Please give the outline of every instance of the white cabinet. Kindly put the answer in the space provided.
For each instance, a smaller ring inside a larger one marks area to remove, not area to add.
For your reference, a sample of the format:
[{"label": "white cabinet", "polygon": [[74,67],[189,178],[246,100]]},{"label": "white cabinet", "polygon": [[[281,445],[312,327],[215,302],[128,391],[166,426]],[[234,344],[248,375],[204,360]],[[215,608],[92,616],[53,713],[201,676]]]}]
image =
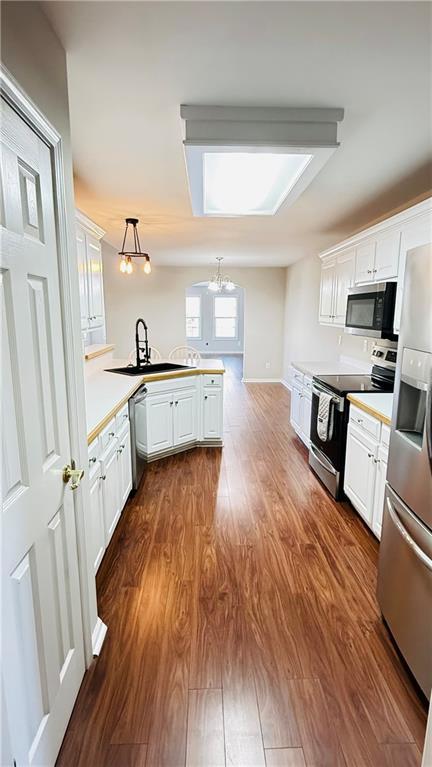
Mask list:
[{"label": "white cabinet", "polygon": [[377,538],[380,539],[382,522],[390,429],[387,425],[351,404],[350,409],[350,416],[347,435],[344,490],[354,507],[373,531]]},{"label": "white cabinet", "polygon": [[[76,216],[76,241],[78,265],[81,323],[81,329],[84,334],[92,333],[91,341],[104,342],[104,336],[105,319],[104,310],[102,255],[100,241],[105,232],[78,210]],[[97,335],[93,332],[97,330]]]},{"label": "white cabinet", "polygon": [[173,440],[175,446],[189,443],[197,440],[198,432],[198,395],[196,387],[176,393],[174,399],[174,409],[173,414],[174,418],[173,427],[174,431]]},{"label": "white cabinet", "polygon": [[386,231],[377,236],[374,269],[374,280],[380,282],[392,279],[398,277],[398,271],[400,251],[401,232],[400,229]]},{"label": "white cabinet", "polygon": [[103,482],[101,478],[101,471],[100,462],[95,463],[95,469],[90,477],[90,503],[89,514],[90,522],[89,526],[91,539],[90,544],[92,555],[92,560],[95,574],[97,571],[104,553],[106,544],[104,522],[103,497]]},{"label": "white cabinet", "polygon": [[372,526],[373,504],[376,468],[374,460],[377,456],[377,446],[376,442],[350,422],[348,429],[346,453],[344,491],[350,499],[358,512],[370,526]]},{"label": "white cabinet", "polygon": [[291,378],[292,382],[291,395],[291,403],[290,422],[296,432],[308,448],[310,442],[310,427],[312,403],[312,393],[311,389],[312,379],[308,376],[298,373],[294,368],[294,372]]},{"label": "white cabinet", "polygon": [[145,401],[147,436],[147,454],[168,450],[173,447],[174,434],[173,433],[173,416],[174,396],[173,392],[164,393],[158,394],[150,394]]},{"label": "white cabinet", "polygon": [[336,256],[323,260],[321,271],[320,300],[319,321],[324,324],[332,324],[343,326],[345,322],[347,294],[348,288],[352,287],[354,283],[355,263],[355,249],[347,249]]},{"label": "white cabinet", "polygon": [[402,231],[401,240],[399,268],[398,288],[397,289],[394,322],[394,327],[396,332],[400,331],[404,279],[406,259],[407,253],[410,249],[422,246],[432,242],[432,226],[431,215],[427,213],[423,213],[405,226]]},{"label": "white cabinet", "polygon": [[119,434],[118,441],[118,459],[117,463],[118,469],[119,492],[120,510],[124,508],[132,488],[132,475],[131,452],[130,430],[129,423],[128,423]]},{"label": "white cabinet", "polygon": [[111,538],[121,513],[119,493],[119,472],[118,465],[119,455],[117,450],[118,440],[116,437],[112,442],[107,450],[101,459],[102,468],[103,490],[103,502],[105,533],[105,546],[107,546]]},{"label": "white cabinet", "polygon": [[359,244],[356,250],[355,282],[355,284],[370,281],[373,279],[373,273],[375,258],[376,242],[373,240],[372,240]]},{"label": "white cabinet", "polygon": [[223,423],[222,398],[222,389],[213,389],[205,386],[203,398],[203,440],[218,440],[222,439]]}]

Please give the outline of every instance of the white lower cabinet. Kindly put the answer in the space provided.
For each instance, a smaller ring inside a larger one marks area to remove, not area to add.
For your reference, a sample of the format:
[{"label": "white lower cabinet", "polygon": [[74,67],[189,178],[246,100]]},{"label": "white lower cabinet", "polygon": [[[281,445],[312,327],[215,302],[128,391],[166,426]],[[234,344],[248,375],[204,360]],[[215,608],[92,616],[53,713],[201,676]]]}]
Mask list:
[{"label": "white lower cabinet", "polygon": [[173,425],[173,438],[174,446],[178,446],[196,441],[198,434],[198,393],[196,387],[181,391],[174,396]]},{"label": "white lower cabinet", "polygon": [[221,424],[222,418],[222,389],[213,389],[210,387],[204,387],[203,402],[203,439],[205,440],[220,439],[222,426]]},{"label": "white lower cabinet", "polygon": [[124,507],[132,489],[132,474],[131,451],[130,428],[128,422],[126,427],[120,432],[118,439],[118,468],[119,490],[120,509],[122,510]]},{"label": "white lower cabinet", "polygon": [[291,391],[291,405],[290,420],[291,424],[298,435],[308,448],[310,444],[310,429],[312,402],[312,390],[311,392],[312,379],[308,376],[301,374],[296,370],[291,377],[292,386]]},{"label": "white lower cabinet", "polygon": [[94,571],[96,574],[105,550],[106,543],[105,538],[104,513],[103,504],[103,482],[101,479],[101,466],[98,460],[95,465],[95,468],[90,476],[90,509],[89,509],[91,542],[90,542]]},{"label": "white lower cabinet", "polygon": [[147,438],[147,454],[168,450],[173,447],[173,414],[174,398],[172,392],[157,394],[150,394],[145,401]]},{"label": "white lower cabinet", "polygon": [[121,514],[119,492],[119,470],[118,466],[119,460],[119,455],[117,450],[118,440],[115,439],[101,459],[102,468],[103,490],[103,504],[105,527],[105,544],[108,545]]},{"label": "white lower cabinet", "polygon": [[387,468],[389,435],[390,431],[389,427],[370,415],[366,415],[359,409],[350,404],[350,418],[348,426],[345,467],[344,490],[355,508],[380,540],[384,500],[384,496]]}]

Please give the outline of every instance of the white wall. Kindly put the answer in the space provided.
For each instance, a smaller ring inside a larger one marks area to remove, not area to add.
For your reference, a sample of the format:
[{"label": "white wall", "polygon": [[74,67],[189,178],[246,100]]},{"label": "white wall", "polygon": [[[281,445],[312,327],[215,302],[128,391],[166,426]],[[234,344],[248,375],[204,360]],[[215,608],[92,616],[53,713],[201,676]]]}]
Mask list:
[{"label": "white wall", "polygon": [[186,296],[199,296],[201,300],[201,338],[197,339],[187,339],[186,343],[191,345],[203,354],[243,353],[244,347],[244,291],[242,287],[237,286],[236,289],[223,295],[237,298],[237,337],[234,339],[219,339],[214,337],[214,299],[217,294],[213,293],[209,291],[207,285],[194,285],[186,290]]},{"label": "white wall", "polygon": [[[123,358],[134,347],[134,331],[136,319],[143,316],[149,326],[149,340],[165,357],[174,346],[185,344],[185,290],[191,285],[208,279],[212,268],[207,264],[202,267],[154,267],[151,275],[147,276],[137,263],[133,275],[120,274],[118,257],[112,245],[102,242],[107,335],[107,340],[116,345],[116,354]],[[282,374],[283,329],[285,288],[285,268],[238,268],[229,270],[232,281],[244,288],[244,344],[245,348],[244,371],[245,378],[280,379]]]},{"label": "white wall", "polygon": [[368,339],[368,351],[364,351],[365,338],[344,333],[343,329],[325,326],[318,323],[321,263],[318,256],[311,256],[303,259],[288,267],[286,271],[283,378],[288,381],[288,368],[292,361],[314,361],[337,360],[341,354],[368,363],[373,339]]}]

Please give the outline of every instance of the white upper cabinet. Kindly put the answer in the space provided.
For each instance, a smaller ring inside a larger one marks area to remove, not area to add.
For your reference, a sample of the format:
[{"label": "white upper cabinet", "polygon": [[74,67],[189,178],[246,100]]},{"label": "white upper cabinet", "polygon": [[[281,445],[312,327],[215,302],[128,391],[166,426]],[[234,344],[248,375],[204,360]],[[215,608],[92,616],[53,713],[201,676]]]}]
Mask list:
[{"label": "white upper cabinet", "polygon": [[[92,331],[104,332],[105,323],[103,285],[103,275],[101,245],[100,241],[105,232],[79,211],[76,211],[76,238],[79,280],[79,284],[81,319],[81,330],[86,334]],[[104,338],[100,336],[92,338],[92,342],[103,342]]]},{"label": "white upper cabinet", "polygon": [[398,281],[394,324],[395,332],[399,332],[406,254],[410,249],[432,242],[432,197],[353,236],[353,237],[320,254],[322,261],[319,320],[323,324],[344,325],[347,289],[353,285],[365,285],[389,281]]},{"label": "white upper cabinet", "polygon": [[335,324],[343,326],[345,322],[347,291],[354,283],[355,259],[355,249],[349,249],[340,253],[335,257],[323,260],[322,265],[320,295],[320,312],[319,316],[320,322],[327,324]]}]

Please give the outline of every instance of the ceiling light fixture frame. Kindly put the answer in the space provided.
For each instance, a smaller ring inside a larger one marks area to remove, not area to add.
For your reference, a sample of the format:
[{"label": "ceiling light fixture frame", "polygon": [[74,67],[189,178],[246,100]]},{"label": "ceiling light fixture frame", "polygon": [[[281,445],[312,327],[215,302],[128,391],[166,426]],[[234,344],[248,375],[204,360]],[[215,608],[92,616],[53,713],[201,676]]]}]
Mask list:
[{"label": "ceiling light fixture frame", "polygon": [[[193,214],[199,216],[231,217],[241,215],[274,215],[281,206],[286,207],[294,202],[311,182],[340,145],[338,138],[338,123],[343,120],[344,110],[340,108],[264,108],[181,105],[180,112],[184,127],[183,142]],[[231,153],[301,155],[310,156],[310,159],[286,187],[285,192],[270,208],[262,212],[255,210],[238,214],[207,212],[205,208],[205,155],[211,153]]]},{"label": "ceiling light fixture frame", "polygon": [[[125,220],[125,230],[123,240],[122,247],[118,254],[121,258],[120,269],[122,272],[130,274],[132,271],[132,259],[139,258],[144,258],[145,260],[144,270],[147,274],[151,272],[151,260],[149,254],[142,251],[137,227],[139,223],[139,218],[127,217]],[[132,227],[133,233],[133,238],[134,250],[125,250],[128,232],[130,226]]]}]

